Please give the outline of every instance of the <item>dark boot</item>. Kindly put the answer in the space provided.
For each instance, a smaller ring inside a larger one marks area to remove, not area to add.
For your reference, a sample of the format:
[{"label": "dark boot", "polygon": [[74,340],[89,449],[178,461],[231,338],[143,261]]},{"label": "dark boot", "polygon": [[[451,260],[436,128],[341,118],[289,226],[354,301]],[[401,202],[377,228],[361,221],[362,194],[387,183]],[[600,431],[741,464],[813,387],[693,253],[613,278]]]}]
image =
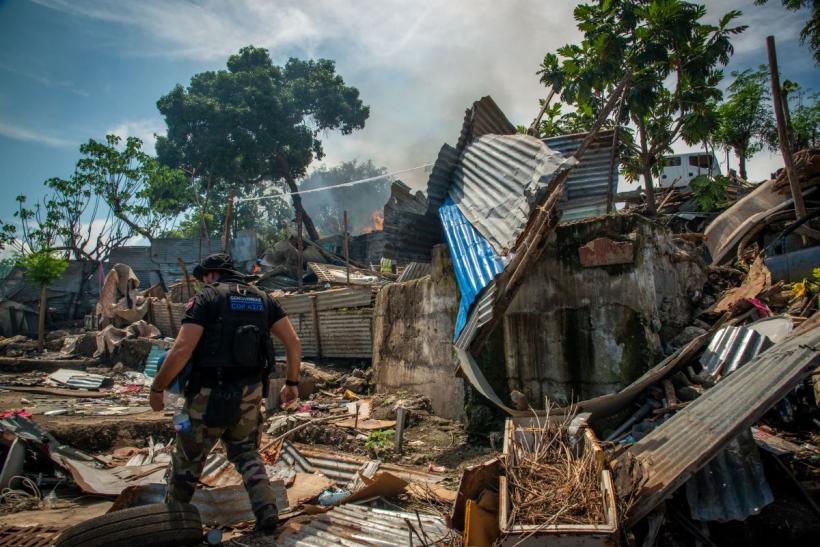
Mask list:
[{"label": "dark boot", "polygon": [[273,505],[264,505],[256,514],[256,530],[270,533],[274,531],[278,524],[278,513],[277,508]]}]

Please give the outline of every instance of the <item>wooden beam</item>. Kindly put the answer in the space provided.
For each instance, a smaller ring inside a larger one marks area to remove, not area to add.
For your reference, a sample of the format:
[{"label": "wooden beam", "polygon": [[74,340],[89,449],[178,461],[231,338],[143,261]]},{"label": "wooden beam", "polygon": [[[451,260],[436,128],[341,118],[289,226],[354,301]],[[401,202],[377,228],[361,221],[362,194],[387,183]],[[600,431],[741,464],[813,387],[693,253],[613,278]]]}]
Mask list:
[{"label": "wooden beam", "polygon": [[350,285],[350,273],[349,250],[349,244],[348,221],[348,214],[347,210],[344,210],[343,223],[344,234],[343,249],[346,268],[346,283]]},{"label": "wooden beam", "polygon": [[800,219],[806,216],[806,209],[801,188],[791,152],[787,129],[781,92],[775,42],[774,36],[768,36],[766,40],[767,44],[769,65],[771,81],[773,106],[775,111],[781,153],[783,157],[796,212],[796,218]]},{"label": "wooden beam", "polygon": [[310,296],[310,302],[313,324],[314,335],[316,340],[317,354],[317,358],[321,361],[323,357],[320,322],[320,317],[318,312],[316,296]]}]

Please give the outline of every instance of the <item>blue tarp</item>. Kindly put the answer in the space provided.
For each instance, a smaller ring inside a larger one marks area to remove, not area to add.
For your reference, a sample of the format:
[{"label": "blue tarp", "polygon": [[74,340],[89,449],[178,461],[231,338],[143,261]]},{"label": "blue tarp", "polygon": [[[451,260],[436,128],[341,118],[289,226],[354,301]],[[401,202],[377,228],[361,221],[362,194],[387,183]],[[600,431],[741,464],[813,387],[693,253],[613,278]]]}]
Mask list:
[{"label": "blue tarp", "polygon": [[439,214],[454,267],[455,273],[461,296],[458,315],[456,321],[454,339],[457,339],[467,320],[471,306],[480,292],[504,269],[505,263],[493,250],[489,243],[469,222],[448,195],[439,210]]}]

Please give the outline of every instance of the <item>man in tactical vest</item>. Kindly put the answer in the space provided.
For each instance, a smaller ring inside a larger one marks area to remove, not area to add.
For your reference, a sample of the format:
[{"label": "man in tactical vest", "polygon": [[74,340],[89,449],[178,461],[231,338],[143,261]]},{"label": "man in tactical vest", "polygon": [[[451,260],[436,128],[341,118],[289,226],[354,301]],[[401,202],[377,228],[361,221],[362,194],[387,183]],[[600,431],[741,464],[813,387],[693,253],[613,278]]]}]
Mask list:
[{"label": "man in tactical vest", "polygon": [[268,331],[283,343],[287,357],[287,381],[280,394],[282,405],[297,399],[301,357],[300,341],[292,325],[279,305],[266,293],[245,283],[244,276],[235,271],[231,257],[223,252],[207,256],[192,272],[206,286],[190,301],[177,337],[151,387],[150,404],[155,412],[164,409],[163,392],[191,359],[194,367],[185,389],[185,402],[182,412],[189,417],[178,430],[165,502],[190,502],[207,456],[216,442],[222,440],[230,460],[242,476],[260,530],[270,531],[276,527],[278,517],[274,496],[264,465],[258,453],[261,407],[268,363],[273,363],[273,351]]}]

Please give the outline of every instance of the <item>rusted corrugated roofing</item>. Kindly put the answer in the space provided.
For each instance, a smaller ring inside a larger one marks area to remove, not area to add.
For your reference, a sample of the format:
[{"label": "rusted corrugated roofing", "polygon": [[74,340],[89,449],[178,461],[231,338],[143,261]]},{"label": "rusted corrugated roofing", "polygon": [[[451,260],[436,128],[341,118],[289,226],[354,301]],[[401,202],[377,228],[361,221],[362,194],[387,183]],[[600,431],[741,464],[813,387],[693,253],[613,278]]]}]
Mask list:
[{"label": "rusted corrugated roofing", "polygon": [[[561,221],[567,221],[606,214],[607,199],[611,162],[613,130],[600,132],[585,151],[583,157],[568,176],[565,184],[566,190],[560,206],[563,212]],[[543,142],[551,149],[560,153],[567,158],[576,151],[589,133],[580,133],[546,138]],[[617,185],[618,164],[616,160],[612,173],[614,184]]]},{"label": "rusted corrugated roofing", "polygon": [[305,519],[291,520],[276,537],[276,545],[300,545],[322,546],[327,545],[366,546],[380,545],[389,546],[434,545],[439,544],[451,533],[441,517],[416,513],[395,512],[355,505],[347,504],[335,508],[328,512]]},{"label": "rusted corrugated roofing", "polygon": [[647,481],[643,488],[644,493],[633,508],[629,517],[634,524],[646,515],[714,457],[716,453],[725,447],[727,442],[749,427],[779,401],[815,367],[820,363],[820,328],[815,328],[768,350],[717,384],[627,450],[628,457],[636,457],[644,468]]},{"label": "rusted corrugated roofing", "polygon": [[508,119],[490,96],[486,96],[474,102],[470,108],[466,110],[461,132],[456,149],[457,155],[461,153],[472,141],[488,134],[507,135],[516,133],[516,128]]},{"label": "rusted corrugated roofing", "polygon": [[314,293],[292,294],[282,296],[275,298],[287,314],[307,313],[312,311],[311,299],[315,298],[317,311],[342,308],[371,307],[373,298],[373,291],[369,288],[357,288],[352,287],[319,291]]},{"label": "rusted corrugated roofing", "polygon": [[464,215],[490,244],[499,256],[503,256],[513,249],[519,236],[525,227],[534,207],[543,197],[551,180],[561,172],[577,162],[551,150],[542,141],[527,135],[484,135],[466,147],[453,173],[453,182],[448,194]]}]

